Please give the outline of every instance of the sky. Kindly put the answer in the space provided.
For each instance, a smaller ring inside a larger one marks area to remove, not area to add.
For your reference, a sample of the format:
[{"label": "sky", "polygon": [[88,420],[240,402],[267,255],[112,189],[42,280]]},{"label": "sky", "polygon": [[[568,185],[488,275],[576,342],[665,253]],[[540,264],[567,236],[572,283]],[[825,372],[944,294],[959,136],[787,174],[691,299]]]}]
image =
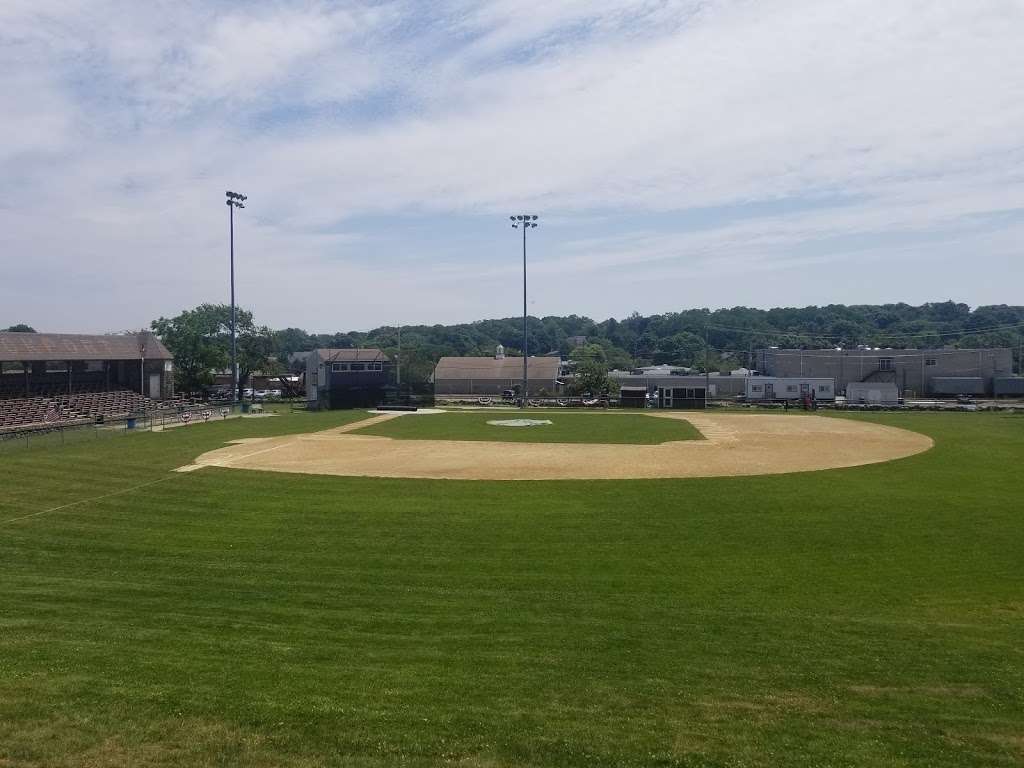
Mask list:
[{"label": "sky", "polygon": [[101,332],[135,329],[203,302],[229,299],[228,214],[223,192],[237,190],[250,198],[234,216],[238,301],[266,325],[328,332],[401,324],[450,323],[522,314],[522,239],[508,215],[538,214],[540,226],[528,232],[529,310],[533,316],[579,314],[600,319],[705,307],[907,302],[1024,303],[1024,0],[526,0],[239,3],[78,0],[3,0],[0,11],[0,327],[23,322],[48,331]]}]

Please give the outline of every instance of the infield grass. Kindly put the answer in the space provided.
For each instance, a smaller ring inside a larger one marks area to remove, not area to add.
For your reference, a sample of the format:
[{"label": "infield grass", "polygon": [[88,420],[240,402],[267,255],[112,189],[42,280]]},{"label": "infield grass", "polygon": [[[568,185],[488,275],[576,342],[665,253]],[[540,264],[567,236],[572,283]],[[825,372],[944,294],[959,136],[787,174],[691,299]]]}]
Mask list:
[{"label": "infield grass", "polygon": [[[470,411],[435,414],[411,414],[358,429],[355,433],[389,437],[396,439],[489,441],[551,443],[658,444],[671,441],[703,439],[699,431],[686,421],[649,416],[642,413],[549,411],[505,411]],[[522,419],[551,420],[552,424],[521,427],[495,425],[487,422]]]},{"label": "infield grass", "polygon": [[1018,766],[1024,759],[1024,418],[983,414],[870,415],[859,418],[925,432],[937,441],[933,451],[888,464],[797,475],[687,480],[489,483],[302,476],[210,468],[187,474],[167,472],[232,438],[323,429],[366,414],[297,414],[203,425],[0,456],[0,766],[716,766]]}]

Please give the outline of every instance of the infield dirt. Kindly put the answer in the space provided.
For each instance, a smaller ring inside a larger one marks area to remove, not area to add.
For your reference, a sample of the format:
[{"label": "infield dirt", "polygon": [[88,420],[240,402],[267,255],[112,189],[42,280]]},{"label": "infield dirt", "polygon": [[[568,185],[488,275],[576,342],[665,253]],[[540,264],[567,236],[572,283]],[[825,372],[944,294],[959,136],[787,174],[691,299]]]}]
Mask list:
[{"label": "infield dirt", "polygon": [[622,479],[705,477],[776,474],[850,467],[898,459],[926,451],[934,445],[931,438],[915,432],[853,420],[809,415],[674,413],[649,414],[656,418],[685,419],[698,429],[706,439],[647,445],[628,445],[460,441],[454,440],[403,440],[351,433],[368,425],[400,416],[390,413],[334,429],[308,434],[244,440],[204,454],[178,471],[190,471],[209,466],[268,471],[328,475],[483,480]]}]

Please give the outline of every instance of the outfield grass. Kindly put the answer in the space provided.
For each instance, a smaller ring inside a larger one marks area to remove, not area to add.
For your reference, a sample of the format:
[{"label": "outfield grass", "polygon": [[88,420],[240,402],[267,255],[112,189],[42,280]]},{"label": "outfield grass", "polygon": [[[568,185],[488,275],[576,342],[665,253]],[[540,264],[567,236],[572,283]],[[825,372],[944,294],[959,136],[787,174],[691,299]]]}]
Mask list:
[{"label": "outfield grass", "polygon": [[[185,475],[166,472],[230,438],[325,428],[364,414],[306,414],[196,426],[0,457],[0,766],[320,765],[1012,766],[1024,761],[1024,418],[983,414],[874,415],[857,417],[925,432],[938,441],[930,452],[894,463],[800,475],[695,480],[490,483],[299,476],[210,468]],[[120,493],[14,522],[9,520],[111,492]]]},{"label": "outfield grass", "polygon": [[[701,435],[689,422],[652,417],[641,413],[605,413],[531,410],[525,413],[521,411],[474,411],[408,415],[358,429],[357,434],[370,434],[398,439],[487,441],[553,443],[658,444],[670,441],[702,439]],[[551,420],[553,424],[530,427],[512,427],[489,424],[489,421],[519,419]]]}]

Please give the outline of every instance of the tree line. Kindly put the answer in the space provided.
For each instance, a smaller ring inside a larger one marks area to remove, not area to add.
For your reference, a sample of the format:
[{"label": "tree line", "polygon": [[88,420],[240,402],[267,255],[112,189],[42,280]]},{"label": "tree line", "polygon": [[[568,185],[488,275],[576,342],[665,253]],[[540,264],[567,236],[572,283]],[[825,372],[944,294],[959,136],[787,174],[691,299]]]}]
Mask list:
[{"label": "tree line", "polygon": [[[596,368],[627,368],[649,364],[666,364],[703,370],[727,370],[755,363],[755,350],[769,346],[815,349],[867,345],[887,348],[986,347],[995,346],[1019,349],[1024,335],[1024,307],[1004,305],[974,307],[950,301],[928,304],[840,305],[763,309],[740,307],[714,310],[698,309],[597,321],[580,315],[529,317],[527,325],[529,354],[556,354],[594,363]],[[238,310],[240,368],[244,379],[251,371],[301,370],[296,354],[319,348],[377,347],[394,358],[399,351],[399,328],[385,325],[368,331],[313,333],[294,327],[275,330],[256,324],[250,311]],[[410,325],[401,327],[401,357],[403,381],[426,381],[441,356],[492,356],[500,343],[510,357],[522,354],[522,319],[513,317],[450,325]],[[206,304],[172,318],[159,318],[151,327],[175,355],[180,388],[197,389],[209,383],[213,370],[228,367],[230,310],[227,306]]]},{"label": "tree line", "polygon": [[[1007,305],[971,306],[949,301],[923,304],[837,305],[764,309],[741,307],[714,310],[694,309],[651,315],[634,313],[621,320],[612,318],[599,321],[580,315],[528,317],[528,350],[533,355],[556,354],[594,363],[593,368],[628,368],[649,364],[666,364],[703,370],[726,370],[754,364],[756,349],[772,346],[813,349],[867,345],[885,348],[1012,347],[1017,356],[1024,340],[1024,307]],[[275,329],[257,324],[251,310],[237,310],[239,364],[243,381],[253,371],[273,374],[285,370],[301,370],[296,354],[319,348],[378,347],[394,359],[399,349],[399,328],[385,325],[368,331],[313,333],[294,327]],[[426,381],[441,356],[492,356],[500,343],[508,356],[521,355],[523,319],[514,317],[448,325],[410,325],[401,327],[402,381]],[[175,316],[152,321],[151,328],[176,356],[177,385],[181,391],[196,391],[212,383],[214,371],[228,368],[230,357],[230,307],[220,304],[204,304]],[[32,332],[31,326],[13,325],[8,330]]]}]

